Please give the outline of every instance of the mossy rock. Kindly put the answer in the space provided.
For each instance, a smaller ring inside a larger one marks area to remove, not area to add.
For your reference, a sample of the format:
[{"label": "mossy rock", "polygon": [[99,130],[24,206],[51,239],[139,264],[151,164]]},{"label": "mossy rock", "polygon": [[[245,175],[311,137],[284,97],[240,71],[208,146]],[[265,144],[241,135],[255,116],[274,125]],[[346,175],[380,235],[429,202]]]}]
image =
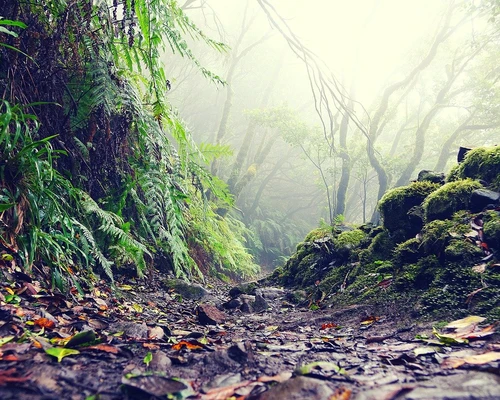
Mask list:
[{"label": "mossy rock", "polygon": [[428,195],[438,189],[441,185],[425,181],[420,182],[415,182],[407,186],[396,188],[389,191],[383,196],[378,205],[384,226],[390,233],[400,231],[406,240],[408,238],[419,232],[422,226],[422,222],[416,223],[415,218],[408,214],[410,210],[421,204]]},{"label": "mossy rock", "polygon": [[486,241],[490,247],[496,249],[500,249],[500,215],[495,211],[490,211],[485,214],[483,218],[485,222],[484,223],[483,229]]},{"label": "mossy rock", "polygon": [[336,249],[352,249],[359,246],[363,239],[367,238],[367,233],[360,229],[352,229],[354,230],[345,231],[337,235],[333,240],[334,246],[335,244]]},{"label": "mossy rock", "polygon": [[389,234],[387,230],[384,229],[379,231],[373,238],[366,249],[362,250],[359,254],[359,259],[361,263],[366,264],[370,264],[377,261],[384,260],[388,259],[391,255],[396,245],[393,239]]},{"label": "mossy rock", "polygon": [[308,233],[304,240],[304,242],[311,242],[322,239],[332,237],[332,227],[321,227],[313,230]]},{"label": "mossy rock", "polygon": [[411,264],[415,263],[424,255],[421,249],[421,241],[415,238],[413,238],[397,245],[394,251],[393,259],[394,263],[397,268],[401,267],[406,264]]},{"label": "mossy rock", "polygon": [[492,190],[500,190],[500,147],[494,146],[496,147],[481,147],[470,150],[466,155],[464,161],[451,171],[446,179],[449,181],[455,181],[468,178],[486,181]]},{"label": "mossy rock", "polygon": [[480,259],[483,255],[481,248],[464,239],[452,239],[446,247],[444,251],[445,259],[448,261],[459,261],[465,265],[474,263]]},{"label": "mossy rock", "polygon": [[434,280],[437,273],[442,267],[438,259],[434,254],[420,259],[416,264],[408,264],[399,272],[395,282],[396,289],[399,291],[403,291],[415,289],[420,290],[424,290],[428,288]]},{"label": "mossy rock", "polygon": [[480,183],[471,179],[465,179],[448,183],[433,192],[427,197],[423,203],[423,207],[426,221],[429,222],[438,219],[450,219],[454,213],[460,210],[467,210],[469,205],[470,197],[473,191],[482,187]]}]

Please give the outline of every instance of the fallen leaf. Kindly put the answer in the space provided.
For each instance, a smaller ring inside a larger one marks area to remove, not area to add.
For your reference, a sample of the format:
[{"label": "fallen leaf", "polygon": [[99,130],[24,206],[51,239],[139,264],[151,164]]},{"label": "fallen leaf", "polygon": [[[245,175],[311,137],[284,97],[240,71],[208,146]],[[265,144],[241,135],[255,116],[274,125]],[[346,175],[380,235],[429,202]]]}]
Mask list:
[{"label": "fallen leaf", "polygon": [[285,381],[291,378],[293,373],[289,372],[284,372],[274,376],[262,376],[257,379],[258,382],[264,382],[262,383],[272,382],[276,382],[280,383]]},{"label": "fallen leaf", "polygon": [[149,349],[153,350],[157,350],[161,347],[159,345],[152,343],[148,343],[144,342],[143,345],[143,347]]},{"label": "fallen leaf", "polygon": [[352,391],[349,389],[341,387],[336,389],[335,392],[328,400],[349,400],[351,397]]},{"label": "fallen leaf", "polygon": [[337,324],[333,323],[325,323],[324,325],[323,323],[320,329],[320,330],[324,330],[332,328],[338,328],[339,326]]},{"label": "fallen leaf", "polygon": [[425,347],[419,347],[415,349],[414,348],[414,353],[416,356],[427,355],[436,353],[436,348],[431,347],[427,346],[423,346]]},{"label": "fallen leaf", "polygon": [[57,358],[58,362],[61,362],[63,358],[67,356],[80,354],[81,353],[77,350],[70,349],[58,347],[51,347],[53,348],[49,348],[45,349],[45,352],[50,355],[56,358]]},{"label": "fallen leaf", "polygon": [[495,333],[494,329],[495,327],[495,325],[490,325],[484,328],[479,331],[470,333],[466,338],[471,339],[481,338],[484,337],[489,336]]},{"label": "fallen leaf", "polygon": [[0,338],[0,346],[2,346],[7,343],[11,341],[16,336],[5,336],[7,337]]},{"label": "fallen leaf", "polygon": [[479,264],[472,267],[472,271],[476,272],[477,273],[484,273],[486,269],[487,265],[486,263],[481,263],[483,264]]},{"label": "fallen leaf", "polygon": [[463,359],[466,363],[476,365],[488,364],[487,363],[500,360],[500,352],[489,352],[483,354],[470,356],[466,357]]},{"label": "fallen leaf", "polygon": [[116,347],[110,345],[102,344],[97,344],[99,345],[85,347],[84,349],[87,350],[96,350],[103,351],[108,353],[117,354],[119,353],[119,349]]},{"label": "fallen leaf", "polygon": [[36,325],[50,330],[55,328],[55,323],[52,321],[46,318],[40,318],[34,321],[35,326]]},{"label": "fallen leaf", "polygon": [[136,312],[141,313],[143,312],[143,308],[138,304],[134,303],[132,306],[132,307]]},{"label": "fallen leaf", "polygon": [[465,328],[471,325],[476,325],[484,321],[486,318],[478,316],[468,316],[468,317],[451,322],[445,326],[445,328],[450,329],[460,329]]},{"label": "fallen leaf", "polygon": [[191,341],[182,340],[176,344],[172,345],[172,349],[178,351],[182,349],[182,348],[186,348],[190,350],[196,350],[203,349],[203,346],[199,344],[198,343],[197,341],[189,342]]},{"label": "fallen leaf", "polygon": [[16,372],[15,368],[11,368],[11,369],[0,371],[0,385],[4,385],[10,383],[20,383],[25,382],[30,379],[30,378],[29,374],[23,377],[17,377],[12,375],[15,375],[17,371]]},{"label": "fallen leaf", "polygon": [[361,322],[362,325],[370,325],[380,320],[381,317],[374,316],[370,316],[368,317],[362,321]]},{"label": "fallen leaf", "polygon": [[83,331],[74,335],[66,344],[65,347],[72,348],[70,347],[75,347],[83,345],[86,343],[90,343],[95,342],[96,338],[95,332],[91,330],[86,330],[88,331]]}]

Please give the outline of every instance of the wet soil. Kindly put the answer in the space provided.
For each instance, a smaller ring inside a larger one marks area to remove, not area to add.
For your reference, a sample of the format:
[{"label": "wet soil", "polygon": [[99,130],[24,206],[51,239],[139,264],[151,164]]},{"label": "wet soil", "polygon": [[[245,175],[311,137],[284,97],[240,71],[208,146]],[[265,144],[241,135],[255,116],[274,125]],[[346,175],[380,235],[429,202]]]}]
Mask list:
[{"label": "wet soil", "polygon": [[228,309],[230,287],[216,282],[206,285],[209,291],[191,296],[189,291],[182,293],[162,285],[158,276],[147,281],[122,280],[113,293],[104,284],[95,288],[82,298],[71,292],[64,295],[42,290],[34,283],[20,282],[3,286],[0,311],[0,399],[167,399],[301,399],[500,399],[500,335],[494,332],[498,326],[478,320],[447,332],[456,340],[446,336],[443,321],[413,321],[411,311],[393,305],[387,308],[358,305],[342,308],[332,306],[313,311],[290,303],[285,289],[261,287],[259,291],[260,305],[254,296],[245,294],[233,295],[240,306]]}]

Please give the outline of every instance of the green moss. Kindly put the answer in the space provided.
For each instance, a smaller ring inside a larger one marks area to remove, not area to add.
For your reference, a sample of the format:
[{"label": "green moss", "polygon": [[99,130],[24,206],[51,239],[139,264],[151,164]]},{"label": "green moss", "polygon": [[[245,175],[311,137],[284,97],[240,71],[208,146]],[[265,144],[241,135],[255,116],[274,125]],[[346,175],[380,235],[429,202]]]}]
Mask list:
[{"label": "green moss", "polygon": [[445,256],[446,260],[451,261],[459,261],[465,265],[469,263],[473,263],[480,258],[483,254],[481,249],[477,246],[464,239],[453,239],[448,244],[445,249]]},{"label": "green moss", "polygon": [[407,186],[393,189],[389,191],[383,196],[378,205],[382,218],[384,227],[391,232],[402,231],[407,238],[417,233],[422,228],[415,221],[408,213],[413,207],[419,206],[428,195],[440,187],[438,184],[425,181],[423,182],[415,182]]},{"label": "green moss", "polygon": [[480,147],[469,151],[466,156],[463,162],[450,172],[448,177],[448,181],[453,180],[469,178],[473,179],[486,181],[493,190],[500,190],[500,147],[494,146],[496,147]]},{"label": "green moss", "polygon": [[396,267],[400,267],[405,264],[409,264],[416,263],[421,256],[422,258],[422,253],[420,247],[420,242],[417,238],[412,238],[396,246],[393,259]]},{"label": "green moss", "polygon": [[341,233],[335,237],[333,241],[336,248],[346,248],[351,249],[357,247],[361,242],[367,235],[366,233],[359,229],[353,229],[355,230],[346,231]]},{"label": "green moss", "polygon": [[332,235],[332,228],[330,227],[321,227],[315,229],[308,233],[305,239],[304,238],[304,242],[312,242],[316,240],[325,238],[326,237],[331,237]]},{"label": "green moss", "polygon": [[473,191],[482,187],[482,186],[479,182],[469,179],[465,179],[446,184],[435,191],[428,196],[423,203],[423,207],[426,221],[432,221],[438,219],[450,219],[454,213],[460,210],[466,210],[469,204],[470,196]]},{"label": "green moss", "polygon": [[395,285],[398,290],[419,289],[427,289],[433,281],[437,272],[442,267],[438,259],[435,255],[431,255],[421,259],[417,263],[405,265],[403,269],[399,273],[395,281]]},{"label": "green moss", "polygon": [[361,263],[365,264],[369,264],[377,261],[389,259],[395,246],[395,242],[390,236],[388,231],[384,229],[374,236],[367,248],[363,250],[359,253],[359,259]]},{"label": "green moss", "polygon": [[484,224],[483,228],[485,239],[489,246],[495,249],[500,249],[500,217],[497,212],[493,211],[489,211],[491,212],[486,213],[484,217]]},{"label": "green moss", "polygon": [[444,249],[446,245],[450,239],[450,232],[453,227],[453,222],[449,220],[435,220],[425,225],[424,229],[422,231],[422,242],[421,244],[424,252],[432,254],[440,255]]}]

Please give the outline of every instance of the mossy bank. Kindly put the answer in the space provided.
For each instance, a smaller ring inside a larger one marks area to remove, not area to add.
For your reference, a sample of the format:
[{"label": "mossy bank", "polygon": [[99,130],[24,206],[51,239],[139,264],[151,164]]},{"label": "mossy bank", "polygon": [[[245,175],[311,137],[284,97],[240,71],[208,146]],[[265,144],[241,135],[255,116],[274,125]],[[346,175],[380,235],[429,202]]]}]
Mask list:
[{"label": "mossy bank", "polygon": [[393,189],[385,194],[378,205],[382,218],[381,226],[366,225],[355,227],[340,226],[316,229],[308,235],[285,265],[277,269],[270,278],[286,286],[306,290],[306,302],[311,308],[366,303],[383,306],[392,305],[409,309],[417,316],[437,317],[446,315],[456,317],[474,313],[488,316],[492,319],[500,319],[500,264],[495,250],[500,249],[500,212],[498,191],[500,179],[500,147],[471,149],[463,162],[453,169],[443,182],[428,177],[436,176],[428,173],[419,175],[419,180],[407,186]]}]

